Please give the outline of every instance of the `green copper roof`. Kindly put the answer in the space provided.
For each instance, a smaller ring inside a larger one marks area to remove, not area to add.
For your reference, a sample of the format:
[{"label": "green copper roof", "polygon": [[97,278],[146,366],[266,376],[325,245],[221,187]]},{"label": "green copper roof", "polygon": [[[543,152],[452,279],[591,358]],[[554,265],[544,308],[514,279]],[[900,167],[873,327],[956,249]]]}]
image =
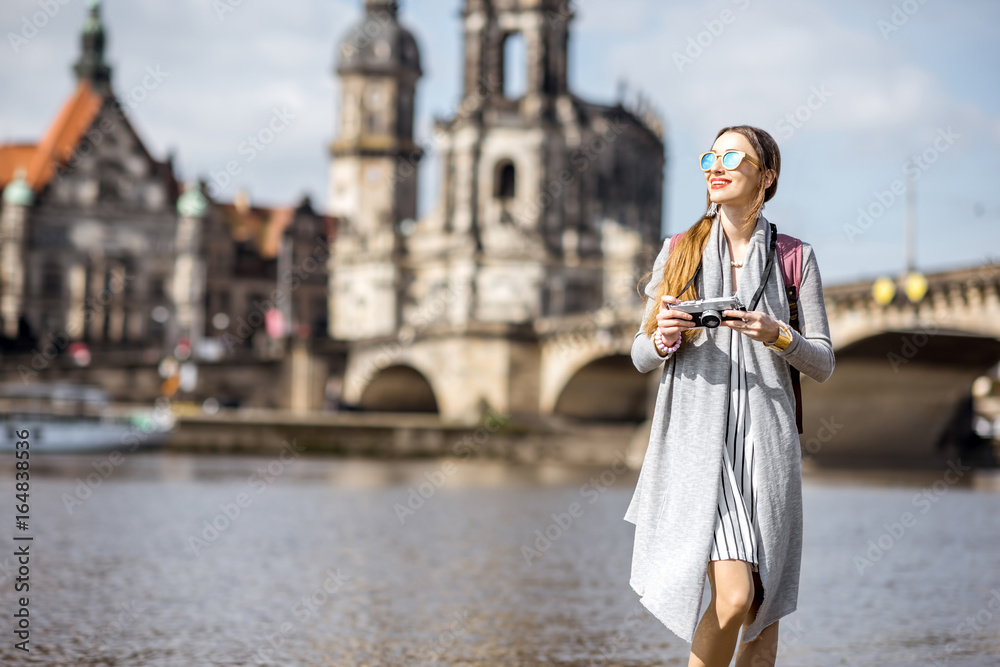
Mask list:
[{"label": "green copper roof", "polygon": [[102,26],[99,14],[100,8],[100,0],[90,0],[88,3],[89,15],[85,22],[83,29],[83,33],[93,33],[102,31]]},{"label": "green copper roof", "polygon": [[83,81],[89,81],[97,91],[105,94],[110,92],[111,68],[105,60],[104,56],[106,39],[105,28],[100,17],[101,4],[96,0],[89,0],[88,5],[88,15],[85,21],[80,37],[81,50],[80,55],[73,68],[78,80]]},{"label": "green copper roof", "polygon": [[178,198],[177,209],[178,213],[183,217],[194,218],[199,218],[204,217],[207,212],[208,206],[208,202],[201,192],[198,186],[196,185],[189,185],[184,193]]},{"label": "green copper roof", "polygon": [[5,204],[28,207],[33,203],[34,194],[24,177],[24,172],[21,168],[16,175],[14,180],[9,183],[3,191],[2,199]]}]

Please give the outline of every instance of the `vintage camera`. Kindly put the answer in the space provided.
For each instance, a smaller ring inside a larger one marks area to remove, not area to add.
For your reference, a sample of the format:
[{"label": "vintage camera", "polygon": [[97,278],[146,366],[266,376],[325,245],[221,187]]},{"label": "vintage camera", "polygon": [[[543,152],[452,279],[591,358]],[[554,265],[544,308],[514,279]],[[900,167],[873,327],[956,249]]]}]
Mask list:
[{"label": "vintage camera", "polygon": [[694,328],[718,328],[723,320],[731,320],[742,319],[737,317],[723,317],[722,312],[728,309],[746,311],[747,309],[735,294],[728,297],[722,297],[685,301],[671,305],[671,309],[686,312],[693,316]]}]

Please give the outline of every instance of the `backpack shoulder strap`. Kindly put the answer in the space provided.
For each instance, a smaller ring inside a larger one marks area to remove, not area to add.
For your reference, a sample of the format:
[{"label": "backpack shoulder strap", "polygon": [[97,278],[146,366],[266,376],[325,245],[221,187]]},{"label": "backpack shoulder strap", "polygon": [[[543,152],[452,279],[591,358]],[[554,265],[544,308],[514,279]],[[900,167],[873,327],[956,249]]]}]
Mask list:
[{"label": "backpack shoulder strap", "polygon": [[[801,282],[802,262],[802,244],[800,239],[784,234],[777,234],[777,246],[789,307],[789,324],[795,331],[800,331],[798,304],[798,289]],[[800,374],[797,369],[789,365],[796,405],[796,422],[799,434],[803,434],[803,422]]]},{"label": "backpack shoulder strap", "polygon": [[801,282],[802,260],[802,245],[801,240],[791,236],[778,233],[777,238],[778,253],[781,260],[781,267],[790,309],[789,325],[797,331],[799,330],[798,296],[798,289]]},{"label": "backpack shoulder strap", "polygon": [[680,232],[671,236],[668,249],[668,255],[673,252],[674,248],[681,239],[685,232]]}]

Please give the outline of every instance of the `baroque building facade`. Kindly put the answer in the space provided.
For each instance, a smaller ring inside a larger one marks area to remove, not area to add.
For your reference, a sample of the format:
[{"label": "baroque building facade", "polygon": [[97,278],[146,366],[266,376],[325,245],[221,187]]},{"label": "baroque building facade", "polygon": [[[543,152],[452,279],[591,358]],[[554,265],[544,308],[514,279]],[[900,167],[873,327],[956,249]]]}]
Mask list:
[{"label": "baroque building facade", "polygon": [[[315,210],[307,196],[298,205],[285,207],[253,206],[245,192],[239,191],[231,203],[214,203],[207,212],[204,223],[204,240],[199,253],[206,263],[203,305],[203,335],[218,342],[224,353],[243,352],[252,357],[278,357],[285,352],[280,340],[286,336],[302,339],[327,338],[327,308],[329,241],[336,233],[335,220]],[[270,334],[265,325],[269,314],[280,313],[280,323],[272,325]],[[276,327],[282,335],[274,336]]]},{"label": "baroque building facade", "polygon": [[[462,5],[461,98],[452,116],[436,119],[429,140],[415,140],[415,105],[423,72],[417,39],[399,23],[399,6],[394,0],[364,0],[364,17],[338,45],[339,111],[328,181],[328,210],[320,214],[308,200],[284,209],[256,206],[242,192],[231,202],[213,201],[205,182],[180,186],[170,159],[154,160],[126,117],[112,89],[99,3],[93,1],[83,33],[76,90],[40,143],[0,146],[0,186],[4,186],[0,236],[0,347],[30,349],[51,340],[85,343],[95,354],[133,352],[146,363],[174,355],[205,364],[278,359],[287,337],[310,340],[346,407],[437,411],[447,419],[471,421],[488,409],[506,413],[547,414],[569,395],[577,413],[586,413],[585,393],[562,391],[573,372],[603,355],[621,355],[601,340],[630,340],[639,300],[634,286],[660,236],[664,150],[660,120],[647,109],[589,102],[574,94],[569,85],[569,43],[573,13],[569,0],[466,0]],[[439,197],[426,215],[418,216],[418,169],[427,153],[435,154],[441,171]],[[599,345],[574,351],[573,361],[552,357],[560,336],[585,327]],[[220,365],[215,384],[236,402],[247,385],[281,384],[264,380],[229,382]],[[632,406],[645,388],[628,385],[618,414],[641,414]]]},{"label": "baroque building facade", "polygon": [[[586,102],[569,89],[568,48],[573,11],[569,0],[465,0],[461,15],[464,43],[462,99],[453,117],[436,120],[431,140],[420,146],[413,139],[413,103],[422,69],[416,40],[398,21],[398,4],[390,0],[365,0],[365,17],[339,45],[336,71],[341,83],[338,135],[331,148],[330,213],[343,221],[333,248],[330,279],[330,336],[352,341],[344,387],[344,402],[372,409],[415,406],[465,421],[486,410],[538,414],[546,324],[607,308],[631,311],[639,301],[634,286],[660,236],[664,150],[660,121],[651,113]],[[442,171],[439,199],[428,215],[415,220],[418,165],[426,151],[436,151]],[[514,72],[516,45],[521,46],[523,72]],[[511,93],[512,79],[524,80],[523,90]]]},{"label": "baroque building facade", "polygon": [[0,147],[0,183],[4,188],[0,251],[4,259],[0,291],[0,315],[3,339],[64,349],[69,341],[83,341],[129,348],[163,337],[166,330],[150,316],[155,307],[169,305],[169,285],[173,269],[172,249],[177,221],[173,207],[179,191],[170,159],[158,162],[145,148],[112,92],[110,67],[104,58],[105,34],[96,2],[92,7],[81,37],[81,54],[74,67],[77,86],[40,142]]},{"label": "baroque building facade", "polygon": [[97,355],[150,362],[175,353],[179,342],[195,361],[215,361],[221,358],[270,359],[283,355],[285,338],[326,338],[329,243],[335,232],[335,220],[315,210],[307,197],[294,207],[255,207],[241,190],[232,203],[211,200],[205,182],[180,186],[170,158],[154,159],[130,122],[112,87],[112,71],[105,58],[106,35],[99,2],[91,2],[81,36],[81,53],[73,68],[77,86],[39,142],[0,145],[0,186],[3,190],[0,222],[0,349],[10,352],[46,351],[46,359],[65,353],[71,343],[82,343]]}]

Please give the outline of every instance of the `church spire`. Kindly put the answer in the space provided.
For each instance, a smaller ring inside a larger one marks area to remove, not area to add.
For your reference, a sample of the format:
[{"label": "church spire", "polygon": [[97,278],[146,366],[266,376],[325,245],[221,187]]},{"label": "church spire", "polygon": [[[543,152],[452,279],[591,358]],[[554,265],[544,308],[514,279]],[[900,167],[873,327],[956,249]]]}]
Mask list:
[{"label": "church spire", "polygon": [[81,54],[74,66],[74,71],[79,82],[88,81],[95,90],[100,93],[110,93],[110,86],[111,68],[104,59],[105,39],[105,31],[100,15],[100,0],[88,0],[88,17],[84,25],[81,35]]}]

